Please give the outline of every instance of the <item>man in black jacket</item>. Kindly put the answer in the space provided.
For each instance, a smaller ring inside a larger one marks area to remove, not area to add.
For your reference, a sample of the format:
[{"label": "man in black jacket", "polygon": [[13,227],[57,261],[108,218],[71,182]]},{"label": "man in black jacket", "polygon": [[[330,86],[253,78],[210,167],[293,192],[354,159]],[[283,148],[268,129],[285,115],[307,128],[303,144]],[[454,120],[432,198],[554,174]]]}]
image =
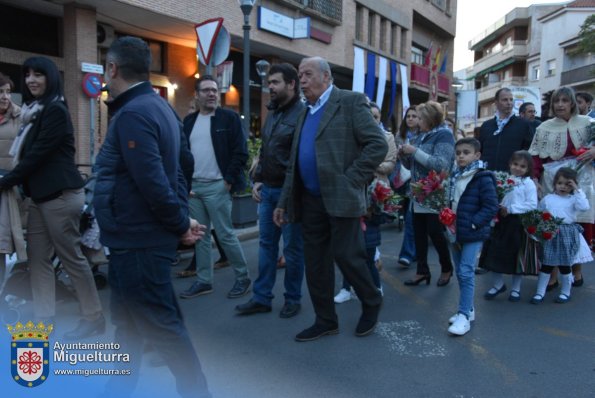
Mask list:
[{"label": "man in black jacket", "polygon": [[271,101],[268,107],[269,111],[262,132],[262,144],[254,179],[253,199],[260,204],[259,215],[260,244],[259,249],[259,275],[253,286],[254,295],[251,300],[244,304],[236,306],[238,313],[246,315],[271,311],[272,291],[276,278],[277,260],[280,236],[283,235],[286,266],[284,278],[285,292],[285,304],[280,313],[280,317],[289,318],[297,315],[300,309],[301,289],[304,272],[303,243],[301,227],[300,223],[289,223],[279,227],[273,223],[273,212],[276,207],[281,193],[290,156],[292,141],[298,117],[305,107],[299,96],[299,81],[296,69],[291,64],[283,63],[272,66],[269,72],[268,83]]},{"label": "man in black jacket", "polygon": [[525,120],[514,115],[513,110],[513,96],[510,88],[500,88],[495,95],[495,101],[497,110],[495,117],[483,123],[480,129],[479,139],[481,146],[482,160],[486,162],[488,170],[501,171],[509,171],[509,159],[515,151],[528,149],[531,143],[533,136],[530,125]]},{"label": "man in black jacket", "polygon": [[[200,223],[208,226],[212,225],[217,234],[221,246],[235,272],[236,282],[228,294],[228,298],[236,298],[247,294],[251,282],[248,276],[247,263],[240,243],[233,229],[231,217],[232,201],[232,193],[244,190],[246,182],[244,174],[245,166],[248,157],[246,140],[238,113],[218,107],[219,93],[217,81],[209,74],[197,79],[195,86],[197,103],[199,110],[187,116],[183,121],[184,131],[189,140],[190,147],[195,163],[189,202],[191,215]],[[195,251],[197,266],[197,280],[186,290],[180,294],[180,298],[191,298],[213,292],[213,268],[211,258],[211,236],[209,228],[203,239],[197,243]]]}]

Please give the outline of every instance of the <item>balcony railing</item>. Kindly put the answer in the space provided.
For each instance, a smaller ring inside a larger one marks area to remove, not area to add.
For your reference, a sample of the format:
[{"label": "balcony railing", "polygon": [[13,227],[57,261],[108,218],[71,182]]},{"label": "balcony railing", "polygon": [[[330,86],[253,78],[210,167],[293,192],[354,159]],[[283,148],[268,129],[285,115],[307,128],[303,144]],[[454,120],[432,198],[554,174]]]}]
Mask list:
[{"label": "balcony railing", "polygon": [[571,70],[562,72],[561,77],[561,85],[569,85],[593,79],[595,78],[595,66],[591,64]]},{"label": "balcony railing", "polygon": [[485,56],[474,63],[473,67],[474,71],[480,72],[511,59],[525,59],[528,55],[528,47],[526,41],[514,41],[511,45],[503,46],[500,51],[495,52]]},{"label": "balcony railing", "polygon": [[[419,64],[411,63],[411,82],[429,88],[430,84],[430,68]],[[438,74],[437,91],[446,95],[450,94],[449,93],[450,87],[450,79],[446,75],[442,74]]]}]

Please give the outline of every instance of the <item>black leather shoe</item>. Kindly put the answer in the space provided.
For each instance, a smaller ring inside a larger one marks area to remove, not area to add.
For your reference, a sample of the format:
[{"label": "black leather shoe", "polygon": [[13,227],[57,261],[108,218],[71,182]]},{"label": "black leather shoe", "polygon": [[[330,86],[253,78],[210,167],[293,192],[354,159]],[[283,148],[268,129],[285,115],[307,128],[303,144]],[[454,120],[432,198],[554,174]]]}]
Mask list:
[{"label": "black leather shoe", "polygon": [[237,280],[232,288],[229,292],[227,296],[229,298],[236,298],[241,297],[248,293],[251,282],[252,281],[248,278],[241,280]]},{"label": "black leather shoe", "polygon": [[410,286],[416,286],[425,281],[427,286],[428,285],[429,285],[431,280],[431,276],[430,274],[420,275],[416,274],[416,277],[413,279],[406,280],[403,285]]},{"label": "black leather shoe", "polygon": [[196,281],[188,289],[182,292],[179,296],[180,298],[187,299],[211,293],[213,292],[213,288],[211,284],[207,284]]},{"label": "black leather shoe", "polygon": [[579,287],[583,286],[584,282],[584,279],[582,275],[580,279],[575,279],[572,284],[573,287]]},{"label": "black leather shoe", "polygon": [[81,319],[78,324],[76,328],[64,334],[63,338],[70,341],[79,340],[96,335],[105,333],[105,328],[106,328],[104,315],[100,315],[97,319],[93,320]]},{"label": "black leather shoe", "polygon": [[299,313],[301,309],[301,305],[297,303],[285,303],[285,304],[279,314],[280,318],[290,318],[295,316]]},{"label": "black leather shoe", "polygon": [[239,315],[249,315],[259,313],[264,313],[271,312],[271,307],[257,302],[253,300],[249,300],[249,301],[243,304],[237,305],[235,308]]},{"label": "black leather shoe", "polygon": [[484,299],[487,300],[491,300],[493,299],[500,294],[506,291],[507,289],[506,285],[504,284],[498,289],[497,289],[494,287],[493,287],[484,294]]},{"label": "black leather shoe", "polygon": [[334,335],[339,333],[339,330],[337,326],[327,326],[316,324],[304,330],[295,336],[295,340],[299,342],[303,342],[312,341],[324,336],[329,335]]},{"label": "black leather shoe", "polygon": [[378,319],[378,315],[380,311],[381,305],[364,309],[355,330],[355,335],[359,337],[363,337],[368,335],[372,333],[377,325]]}]

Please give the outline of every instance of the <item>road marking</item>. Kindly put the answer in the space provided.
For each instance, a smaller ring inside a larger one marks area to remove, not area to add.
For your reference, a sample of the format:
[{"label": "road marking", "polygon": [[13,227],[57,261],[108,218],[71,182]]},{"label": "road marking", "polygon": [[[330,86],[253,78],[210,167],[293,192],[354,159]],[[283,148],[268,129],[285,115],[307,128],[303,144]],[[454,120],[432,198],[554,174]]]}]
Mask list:
[{"label": "road marking", "polygon": [[445,357],[447,352],[445,347],[437,342],[430,336],[424,333],[422,326],[419,322],[410,320],[405,321],[379,322],[376,329],[377,334],[388,341],[390,350],[400,355],[423,358],[434,357]]},{"label": "road marking", "polygon": [[[390,344],[389,348],[394,351],[402,355],[406,355],[418,357],[425,357],[446,356],[446,349],[440,344],[429,337],[420,333],[421,326],[414,332],[414,336],[419,340],[424,339],[428,340],[429,346],[425,346],[406,334],[411,332],[419,324],[415,321],[405,321],[401,322],[384,323],[380,322],[377,329],[380,336],[389,340]],[[453,341],[466,346],[472,354],[485,363],[487,367],[496,369],[501,375],[506,384],[513,384],[518,382],[519,377],[492,353],[482,346],[475,342],[469,337],[450,337],[449,341]],[[426,311],[427,314],[432,314],[437,315],[437,312],[432,310],[431,303],[415,294],[414,289],[407,288],[400,279],[395,277],[383,269],[380,273],[382,279],[399,293],[423,307],[429,307]],[[414,349],[419,350],[420,346],[422,348],[421,352],[410,352]],[[402,336],[396,335],[395,329],[402,333]]]},{"label": "road marking", "polygon": [[595,338],[594,338],[590,336],[585,336],[572,333],[563,330],[552,328],[547,327],[545,328],[540,328],[540,330],[544,331],[544,332],[555,336],[573,339],[573,340],[586,341],[591,343],[595,343]]}]

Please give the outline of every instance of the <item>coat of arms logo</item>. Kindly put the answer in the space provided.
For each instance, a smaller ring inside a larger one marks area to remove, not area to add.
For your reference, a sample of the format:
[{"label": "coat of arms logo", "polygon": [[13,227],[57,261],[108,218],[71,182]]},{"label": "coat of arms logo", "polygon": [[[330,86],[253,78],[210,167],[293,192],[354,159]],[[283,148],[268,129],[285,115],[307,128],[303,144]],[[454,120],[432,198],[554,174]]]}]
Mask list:
[{"label": "coat of arms logo", "polygon": [[46,325],[42,322],[35,324],[30,321],[24,325],[19,322],[14,326],[8,324],[7,328],[12,337],[11,340],[11,372],[13,380],[19,384],[26,387],[36,387],[45,381],[49,374],[49,336],[53,330],[53,324]]}]

